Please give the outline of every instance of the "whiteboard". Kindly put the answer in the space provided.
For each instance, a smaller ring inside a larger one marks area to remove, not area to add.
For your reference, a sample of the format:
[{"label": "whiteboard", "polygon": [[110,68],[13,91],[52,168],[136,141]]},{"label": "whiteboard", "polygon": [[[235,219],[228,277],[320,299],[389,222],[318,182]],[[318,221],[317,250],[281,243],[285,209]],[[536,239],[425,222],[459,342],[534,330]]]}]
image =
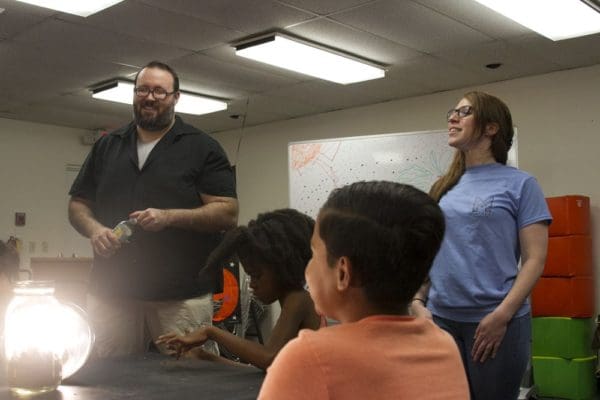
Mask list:
[{"label": "whiteboard", "polygon": [[[408,184],[427,192],[432,184],[446,171],[456,151],[447,144],[448,137],[447,130],[440,130],[363,136],[294,142],[288,143],[289,185],[290,207],[315,217],[332,189],[357,181],[368,180],[385,180]],[[517,166],[517,143],[516,130],[509,156],[508,165]]]}]

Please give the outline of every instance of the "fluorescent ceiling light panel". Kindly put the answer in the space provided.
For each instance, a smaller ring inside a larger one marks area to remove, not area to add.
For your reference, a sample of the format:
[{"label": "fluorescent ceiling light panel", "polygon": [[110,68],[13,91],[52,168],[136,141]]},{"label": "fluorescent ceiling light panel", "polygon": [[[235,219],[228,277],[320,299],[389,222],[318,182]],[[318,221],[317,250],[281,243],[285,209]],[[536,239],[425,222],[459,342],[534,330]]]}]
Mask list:
[{"label": "fluorescent ceiling light panel", "polygon": [[[175,111],[180,113],[196,115],[201,115],[223,110],[227,109],[227,103],[223,101],[218,100],[190,93],[181,92],[179,100],[175,107]],[[128,104],[132,104],[134,93],[134,83],[123,81],[116,81],[93,90],[92,98]]]},{"label": "fluorescent ceiling light panel", "polygon": [[600,13],[582,0],[474,0],[489,8],[554,41],[583,36],[600,32]]},{"label": "fluorescent ceiling light panel", "polygon": [[343,84],[347,84],[385,77],[385,69],[341,55],[331,50],[325,49],[277,34],[236,46],[236,55],[315,77]]},{"label": "fluorescent ceiling light panel", "polygon": [[175,111],[187,114],[200,115],[225,110],[227,109],[227,103],[222,101],[192,94],[184,92],[181,92],[179,100],[175,107]]},{"label": "fluorescent ceiling light panel", "polygon": [[92,97],[98,99],[115,102],[127,104],[132,104],[132,100],[134,95],[133,88],[134,90],[134,84],[129,82],[120,81],[116,81],[104,86],[98,88],[93,90]]},{"label": "fluorescent ceiling light panel", "polygon": [[16,0],[26,3],[67,13],[86,17],[123,1],[124,0]]}]

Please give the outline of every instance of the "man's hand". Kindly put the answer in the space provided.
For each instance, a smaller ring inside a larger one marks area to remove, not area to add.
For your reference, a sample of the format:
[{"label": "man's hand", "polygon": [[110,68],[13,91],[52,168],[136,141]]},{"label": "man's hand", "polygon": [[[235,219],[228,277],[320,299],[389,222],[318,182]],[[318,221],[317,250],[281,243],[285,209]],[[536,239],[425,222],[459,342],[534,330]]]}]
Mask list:
[{"label": "man's hand", "polygon": [[121,247],[121,243],[111,229],[106,227],[102,227],[94,231],[90,238],[90,241],[92,245],[94,252],[104,257],[110,257]]},{"label": "man's hand", "polygon": [[166,210],[151,208],[149,208],[144,210],[132,212],[128,217],[137,220],[137,226],[138,226],[147,231],[157,232],[162,230],[169,225],[168,211]]}]

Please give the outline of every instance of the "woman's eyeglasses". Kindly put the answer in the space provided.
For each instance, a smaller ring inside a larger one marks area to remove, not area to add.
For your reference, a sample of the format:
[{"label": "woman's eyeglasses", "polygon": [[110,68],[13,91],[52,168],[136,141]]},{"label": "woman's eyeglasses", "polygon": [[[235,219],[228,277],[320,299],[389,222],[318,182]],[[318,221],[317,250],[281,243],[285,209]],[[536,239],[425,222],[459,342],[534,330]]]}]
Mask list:
[{"label": "woman's eyeglasses", "polygon": [[447,121],[448,119],[449,121],[455,112],[460,119],[464,118],[472,114],[473,114],[473,107],[471,106],[463,106],[456,109],[450,109],[447,113]]}]

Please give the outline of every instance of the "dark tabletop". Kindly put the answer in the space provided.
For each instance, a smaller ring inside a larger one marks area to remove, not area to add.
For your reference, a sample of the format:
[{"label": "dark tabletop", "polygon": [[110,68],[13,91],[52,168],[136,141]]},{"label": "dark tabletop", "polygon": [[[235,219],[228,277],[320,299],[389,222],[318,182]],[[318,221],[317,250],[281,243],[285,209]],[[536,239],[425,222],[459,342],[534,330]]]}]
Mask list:
[{"label": "dark tabletop", "polygon": [[[216,400],[224,399],[231,400],[243,400],[256,399],[265,374],[255,367],[234,366],[205,361],[184,359],[179,360],[152,353],[146,355],[132,358],[113,359],[89,361],[81,370],[67,380],[54,392],[47,393],[28,398],[32,400],[115,400],[128,399],[163,400],[168,399],[185,400],[189,399]],[[4,375],[0,379],[0,400],[17,399],[6,388]]]}]

